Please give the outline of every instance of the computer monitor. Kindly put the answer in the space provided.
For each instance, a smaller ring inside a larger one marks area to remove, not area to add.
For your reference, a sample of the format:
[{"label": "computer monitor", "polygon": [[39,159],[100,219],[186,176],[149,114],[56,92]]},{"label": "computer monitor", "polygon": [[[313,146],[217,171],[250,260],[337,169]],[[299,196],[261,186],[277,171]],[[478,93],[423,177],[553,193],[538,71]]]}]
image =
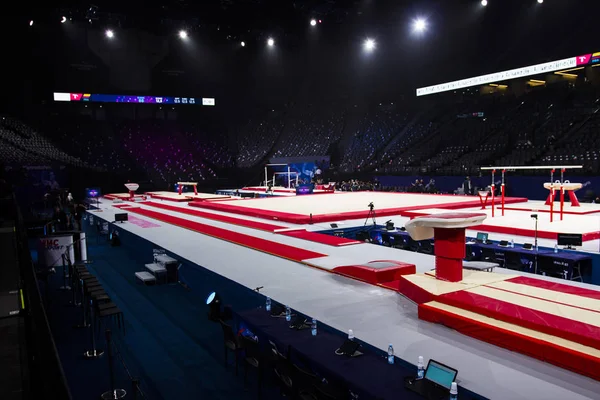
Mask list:
[{"label": "computer monitor", "polygon": [[436,384],[445,388],[450,389],[453,381],[454,383],[457,375],[457,370],[440,363],[434,360],[430,359],[427,366],[424,378]]},{"label": "computer monitor", "polygon": [[569,247],[573,246],[577,246],[581,247],[582,245],[582,234],[561,233],[557,233],[557,245],[561,246],[565,246]]},{"label": "computer monitor", "polygon": [[116,213],[115,216],[115,221],[117,222],[121,222],[128,221],[128,214],[126,213]]},{"label": "computer monitor", "polygon": [[476,238],[476,239],[478,242],[482,242],[484,243],[488,241],[488,233],[478,232]]}]

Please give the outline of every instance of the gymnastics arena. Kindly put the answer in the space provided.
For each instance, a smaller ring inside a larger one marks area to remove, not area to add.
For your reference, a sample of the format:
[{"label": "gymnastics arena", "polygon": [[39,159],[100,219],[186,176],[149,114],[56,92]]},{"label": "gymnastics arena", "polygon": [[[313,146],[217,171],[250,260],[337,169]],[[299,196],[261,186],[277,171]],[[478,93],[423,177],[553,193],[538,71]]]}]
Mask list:
[{"label": "gymnastics arena", "polygon": [[6,76],[0,101],[0,237],[0,400],[107,400],[282,400],[600,400],[600,54],[593,30],[600,12],[600,2],[573,7],[557,0],[466,0],[457,2],[296,0],[161,1],[138,4],[123,2],[50,2],[43,9],[16,2],[3,21]]}]

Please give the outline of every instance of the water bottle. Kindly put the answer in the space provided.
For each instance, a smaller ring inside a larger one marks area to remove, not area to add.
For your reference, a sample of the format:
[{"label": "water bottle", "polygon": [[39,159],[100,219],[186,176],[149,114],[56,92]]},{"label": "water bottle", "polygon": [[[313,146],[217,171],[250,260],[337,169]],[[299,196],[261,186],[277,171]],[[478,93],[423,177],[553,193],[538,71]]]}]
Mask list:
[{"label": "water bottle", "polygon": [[291,321],[291,311],[289,306],[286,306],[285,317],[287,322]]},{"label": "water bottle", "polygon": [[424,365],[423,356],[419,356],[418,359],[418,366],[417,364],[418,370],[417,379],[423,379],[424,377],[425,370]]},{"label": "water bottle", "polygon": [[266,311],[270,312],[271,310],[271,301],[270,297],[266,297],[266,302],[265,307]]},{"label": "water bottle", "polygon": [[312,336],[316,336],[317,334],[317,323],[316,319],[313,318],[312,320],[311,327],[311,332]]},{"label": "water bottle", "polygon": [[388,349],[388,364],[390,364],[390,365],[394,364],[394,350],[392,344],[389,344]]},{"label": "water bottle", "polygon": [[554,253],[558,253],[558,246],[559,245],[555,244],[554,249]]},{"label": "water bottle", "polygon": [[449,399],[452,400],[456,400],[458,399],[458,395],[457,384],[456,382],[452,382],[451,386]]},{"label": "water bottle", "polygon": [[511,239],[510,246],[512,248],[514,248],[514,239]]},{"label": "water bottle", "polygon": [[348,338],[349,340],[353,340],[354,338],[353,330],[351,329],[349,329],[348,334]]}]

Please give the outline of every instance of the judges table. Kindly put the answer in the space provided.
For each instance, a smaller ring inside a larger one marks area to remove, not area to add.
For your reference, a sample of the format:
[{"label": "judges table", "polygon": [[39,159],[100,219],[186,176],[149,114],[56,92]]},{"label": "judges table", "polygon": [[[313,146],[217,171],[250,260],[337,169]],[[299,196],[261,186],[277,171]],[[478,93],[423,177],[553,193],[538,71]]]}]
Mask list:
[{"label": "judges table", "polygon": [[[236,314],[239,322],[243,322],[259,339],[262,344],[268,340],[274,341],[281,350],[292,346],[292,360],[297,352],[301,358],[308,360],[316,372],[333,381],[343,382],[356,398],[365,399],[422,399],[422,397],[404,388],[403,377],[416,375],[416,368],[409,368],[402,365],[398,358],[393,366],[388,364],[386,358],[367,348],[359,348],[365,354],[352,358],[336,355],[335,350],[339,348],[345,339],[341,336],[328,332],[324,329],[319,329],[317,336],[311,336],[311,329],[295,330],[289,328],[289,323],[283,318],[273,318],[263,309],[254,309]],[[469,398],[466,391],[459,390],[461,400]]]},{"label": "judges table", "polygon": [[[514,247],[500,246],[496,243],[486,244],[482,243],[470,242],[466,245],[466,251],[470,258],[479,259],[487,253],[493,251],[496,260],[504,267],[520,270],[524,272],[535,273],[535,260],[537,254],[537,273],[572,280],[580,280],[581,276],[590,277],[592,273],[592,256],[568,250],[560,250],[556,253],[552,250],[527,250],[516,243]],[[374,241],[384,245],[403,248],[410,250],[421,249],[425,241],[417,242],[413,241],[405,231],[379,229],[371,230],[371,237]],[[519,267],[512,262],[505,265],[506,253],[516,254],[520,260]]]},{"label": "judges table", "polygon": [[[467,243],[467,252],[475,257],[481,256],[485,250],[492,251],[499,262],[506,264],[505,261],[507,253],[512,253],[517,255],[521,262],[521,271],[535,273],[535,260],[537,255],[537,273],[558,277],[571,280],[578,280],[583,275],[591,275],[591,270],[592,260],[591,256],[570,251],[559,250],[556,254],[551,250],[526,250],[520,245],[515,244],[515,247],[501,246],[495,243],[490,244],[476,243]],[[508,268],[516,269],[515,265],[504,265]]]}]

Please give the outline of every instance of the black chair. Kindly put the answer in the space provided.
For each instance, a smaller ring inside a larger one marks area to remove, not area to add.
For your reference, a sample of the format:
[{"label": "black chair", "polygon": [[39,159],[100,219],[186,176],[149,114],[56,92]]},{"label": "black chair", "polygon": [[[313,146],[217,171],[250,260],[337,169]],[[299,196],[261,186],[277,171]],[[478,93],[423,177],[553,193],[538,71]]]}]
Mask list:
[{"label": "black chair", "polygon": [[247,376],[249,367],[257,369],[258,379],[258,398],[261,399],[261,391],[263,375],[263,355],[261,351],[259,343],[253,339],[245,336],[241,336],[241,345],[244,350],[244,387],[247,383]]},{"label": "black chair", "polygon": [[504,257],[504,268],[520,271],[529,271],[529,265],[522,262],[521,257],[518,253],[511,251],[506,251]]},{"label": "black chair", "polygon": [[236,377],[238,374],[238,363],[239,353],[241,349],[241,346],[238,340],[233,331],[232,327],[223,321],[224,320],[219,319],[220,324],[223,332],[224,340],[224,359],[225,365],[227,368],[228,356],[228,351],[232,351],[234,353],[235,363],[235,369]]},{"label": "black chair", "polygon": [[495,252],[493,249],[482,247],[482,250],[481,261],[491,262],[498,263]]},{"label": "black chair", "polygon": [[292,369],[292,388],[294,393],[294,397],[298,398],[300,400],[318,400],[315,392],[315,387],[319,382],[318,377],[313,373],[302,368],[295,364],[293,364]]},{"label": "black chair", "polygon": [[292,367],[289,359],[290,351],[291,351],[289,346],[288,349],[287,356],[285,356],[278,350],[276,345],[273,342],[269,341],[271,354],[273,358],[272,361],[272,365],[273,371],[279,385],[282,395],[284,394],[289,396],[293,396],[293,382]]}]

